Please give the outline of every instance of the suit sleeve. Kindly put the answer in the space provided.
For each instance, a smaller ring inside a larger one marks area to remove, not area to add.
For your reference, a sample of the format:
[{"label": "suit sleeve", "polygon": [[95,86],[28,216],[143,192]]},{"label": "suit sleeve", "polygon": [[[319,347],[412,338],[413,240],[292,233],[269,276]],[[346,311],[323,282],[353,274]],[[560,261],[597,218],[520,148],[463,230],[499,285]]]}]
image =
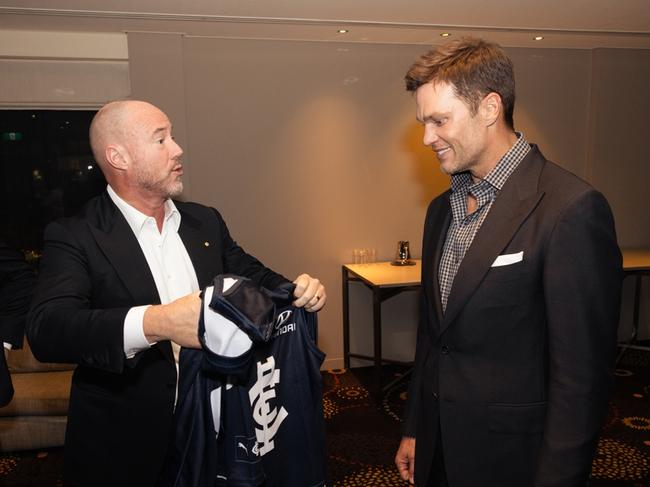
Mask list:
[{"label": "suit sleeve", "polygon": [[123,323],[130,306],[103,309],[91,306],[93,289],[88,258],[84,247],[77,239],[73,230],[60,222],[53,222],[46,227],[44,238],[44,250],[39,269],[39,275],[37,288],[27,322],[27,337],[35,357],[44,362],[74,363],[113,372],[122,372],[126,360],[123,348]]},{"label": "suit sleeve", "polygon": [[423,236],[422,253],[422,274],[421,278],[422,288],[420,301],[419,320],[416,340],[416,350],[412,375],[409,384],[406,407],[404,414],[404,425],[402,429],[402,436],[415,438],[417,429],[417,418],[421,404],[422,381],[425,373],[424,369],[426,359],[431,347],[430,326],[427,318],[435,307],[428,301],[432,293],[429,288],[433,283],[433,276],[425,274],[426,270],[432,267],[429,263],[434,257],[433,242],[439,236],[433,234],[442,230],[433,226],[433,214],[440,200],[436,198],[429,206],[425,220]]},{"label": "suit sleeve", "polygon": [[424,363],[430,339],[426,330],[427,326],[425,315],[427,307],[425,294],[423,291],[420,303],[420,318],[418,327],[415,358],[412,376],[409,382],[407,397],[407,401],[404,414],[404,425],[402,429],[402,436],[415,438],[417,429],[417,418],[421,401],[421,394]]},{"label": "suit sleeve", "polygon": [[612,214],[604,197],[593,189],[579,195],[567,205],[553,229],[547,248],[544,270],[544,281],[548,342],[548,405],[545,429],[535,486],[564,486],[583,485],[589,474],[601,426],[606,413],[613,380],[612,371],[616,353],[622,277],[621,255],[617,244]]}]

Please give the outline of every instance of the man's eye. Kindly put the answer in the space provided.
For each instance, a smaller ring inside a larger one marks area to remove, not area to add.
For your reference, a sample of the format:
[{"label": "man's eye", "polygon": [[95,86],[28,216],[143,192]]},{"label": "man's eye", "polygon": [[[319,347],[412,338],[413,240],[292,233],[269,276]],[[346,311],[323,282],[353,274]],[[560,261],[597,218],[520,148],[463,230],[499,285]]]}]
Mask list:
[{"label": "man's eye", "polygon": [[156,141],[160,144],[163,144],[164,142],[164,138],[163,139],[159,139]]}]

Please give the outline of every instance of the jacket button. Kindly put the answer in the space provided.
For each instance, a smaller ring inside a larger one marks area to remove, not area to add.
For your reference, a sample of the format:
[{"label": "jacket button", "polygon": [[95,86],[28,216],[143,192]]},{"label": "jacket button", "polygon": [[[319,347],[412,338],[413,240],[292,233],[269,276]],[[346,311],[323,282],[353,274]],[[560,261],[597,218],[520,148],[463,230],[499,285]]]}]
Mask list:
[{"label": "jacket button", "polygon": [[445,355],[449,354],[450,350],[450,349],[447,345],[443,345],[441,348],[441,353]]},{"label": "jacket button", "polygon": [[434,399],[435,400],[437,401],[439,397],[438,393],[437,392],[433,392],[432,394]]}]

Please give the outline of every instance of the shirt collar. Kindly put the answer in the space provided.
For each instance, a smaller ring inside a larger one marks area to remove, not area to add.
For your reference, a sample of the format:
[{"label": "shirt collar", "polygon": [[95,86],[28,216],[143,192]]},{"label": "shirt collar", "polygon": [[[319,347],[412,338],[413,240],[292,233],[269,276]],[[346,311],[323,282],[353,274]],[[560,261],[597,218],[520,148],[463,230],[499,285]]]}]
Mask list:
[{"label": "shirt collar", "polygon": [[[110,197],[123,215],[136,237],[139,237],[143,227],[149,218],[154,218],[146,215],[135,208],[122,199],[114,190],[110,185],[107,185],[107,191]],[[172,230],[177,232],[180,226],[181,216],[175,205],[171,199],[165,200],[165,213],[163,227],[163,232],[170,224]]]},{"label": "shirt collar", "polygon": [[477,183],[474,182],[469,171],[467,171],[452,175],[451,182],[451,191],[455,192],[462,189],[467,189],[474,184],[480,185],[485,181],[496,190],[501,190],[503,186],[508,178],[531,149],[522,132],[515,132],[517,136],[517,141],[513,145],[502,157],[498,163],[485,178]]},{"label": "shirt collar", "polygon": [[495,168],[486,176],[485,180],[498,190],[501,190],[508,178],[531,149],[522,132],[516,132],[517,140],[501,159]]}]

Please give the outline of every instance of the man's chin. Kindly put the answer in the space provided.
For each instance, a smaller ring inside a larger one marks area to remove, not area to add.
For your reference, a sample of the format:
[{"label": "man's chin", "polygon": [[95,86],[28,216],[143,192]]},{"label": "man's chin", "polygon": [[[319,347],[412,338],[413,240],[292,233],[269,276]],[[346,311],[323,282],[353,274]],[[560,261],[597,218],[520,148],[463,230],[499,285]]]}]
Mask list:
[{"label": "man's chin", "polygon": [[183,190],[183,185],[180,181],[173,186],[173,187],[169,188],[167,196],[169,198],[175,198],[181,195]]},{"label": "man's chin", "polygon": [[458,172],[456,168],[450,165],[445,165],[444,163],[440,163],[440,170],[443,174],[451,176],[452,175]]}]

